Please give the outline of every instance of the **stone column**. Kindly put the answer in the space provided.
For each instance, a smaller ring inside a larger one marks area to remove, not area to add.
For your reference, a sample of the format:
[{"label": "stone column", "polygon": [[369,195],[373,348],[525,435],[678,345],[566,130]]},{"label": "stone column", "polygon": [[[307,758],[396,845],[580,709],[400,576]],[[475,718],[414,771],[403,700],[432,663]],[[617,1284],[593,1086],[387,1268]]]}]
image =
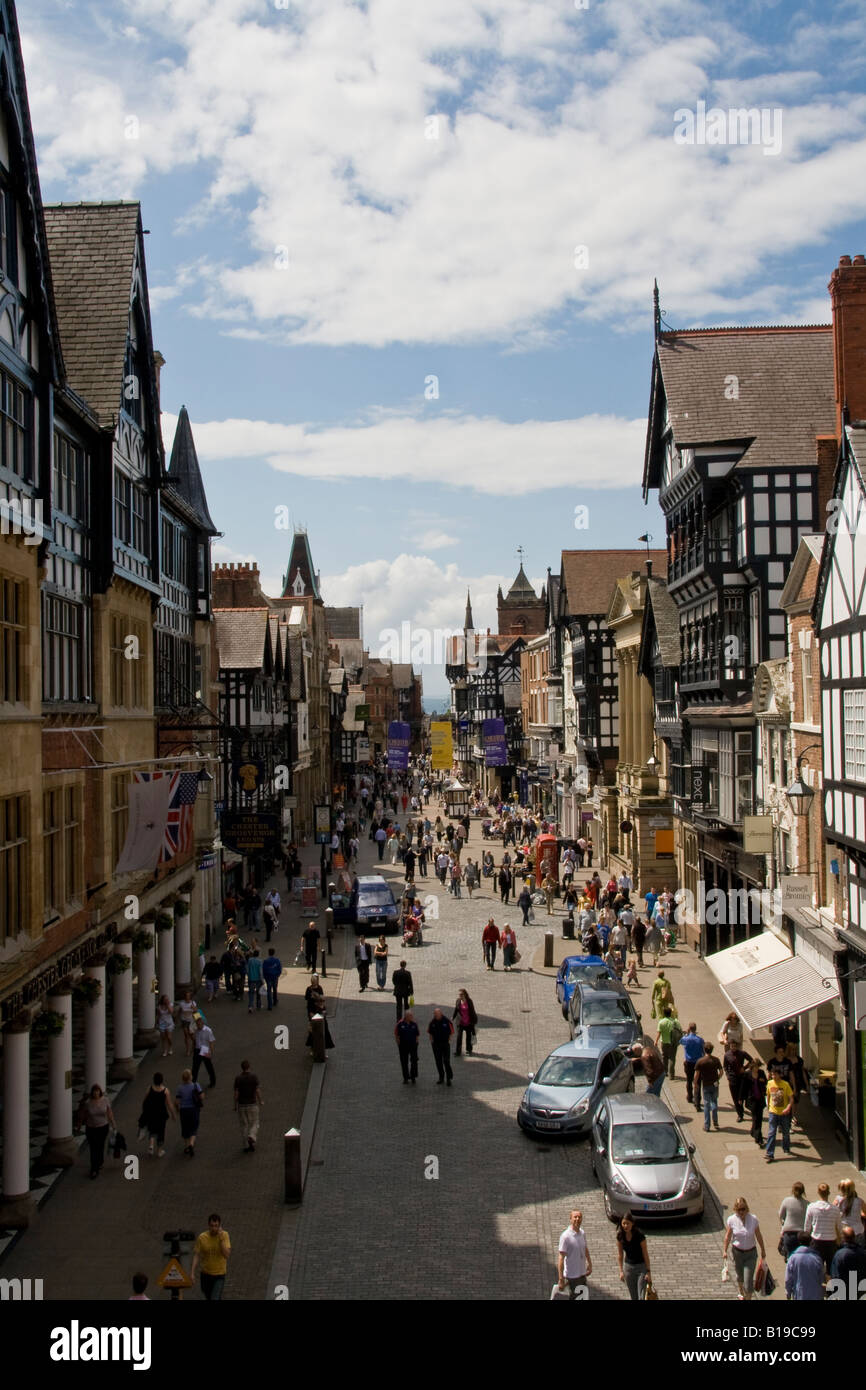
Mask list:
[{"label": "stone column", "polygon": [[92,1085],[98,1085],[105,1091],[107,1082],[106,1035],[106,987],[105,953],[100,953],[89,961],[85,969],[85,978],[98,980],[102,987],[99,997],[94,1004],[84,1004],[85,1026],[84,1048],[85,1090],[88,1094]]},{"label": "stone column", "polygon": [[110,1075],[112,1082],[132,1079],[137,1071],[133,1055],[133,994],[131,960],[132,946],[130,941],[116,943],[114,953],[116,958],[130,961],[130,968],[113,975],[113,1013],[114,1055]]},{"label": "stone column", "polygon": [[637,669],[637,647],[631,647],[629,652],[631,672],[632,726],[632,763],[635,769],[639,771],[641,764],[641,702],[639,684],[640,679]]},{"label": "stone column", "polygon": [[[149,1049],[158,1043],[158,1032],[155,1026],[156,1010],[156,996],[153,988],[155,976],[155,944],[146,949],[137,953],[138,984],[138,1026],[134,1039],[134,1047],[138,1049]],[[141,923],[141,928],[155,938],[155,925],[151,922]]]},{"label": "stone column", "polygon": [[619,729],[619,766],[624,767],[630,762],[630,731],[627,713],[629,707],[629,665],[625,650],[621,648],[617,652],[617,658],[619,670],[618,677]]},{"label": "stone column", "polygon": [[30,1015],[5,1025],[3,1029],[3,1070],[4,1092],[3,1121],[3,1194],[0,1198],[0,1225],[12,1229],[25,1229],[29,1224],[36,1209],[30,1197]]},{"label": "stone column", "polygon": [[64,1030],[48,1039],[49,1114],[48,1119],[48,1136],[37,1164],[37,1172],[72,1166],[78,1150],[78,1145],[72,1134],[73,1122],[73,1101],[71,1084],[72,1068],[72,1004],[71,987],[65,984],[46,998],[44,1007],[65,1017]]},{"label": "stone column", "polygon": [[[165,993],[173,1003],[176,997],[175,986],[175,962],[174,958],[175,942],[175,931],[173,927],[156,933],[157,953],[158,997]],[[173,916],[172,908],[167,908],[160,911],[166,911]]]},{"label": "stone column", "polygon": [[[192,988],[191,979],[191,926],[190,893],[180,893],[175,912],[175,976],[177,997],[180,997],[186,988]],[[179,913],[177,909],[185,905],[185,914]]]}]

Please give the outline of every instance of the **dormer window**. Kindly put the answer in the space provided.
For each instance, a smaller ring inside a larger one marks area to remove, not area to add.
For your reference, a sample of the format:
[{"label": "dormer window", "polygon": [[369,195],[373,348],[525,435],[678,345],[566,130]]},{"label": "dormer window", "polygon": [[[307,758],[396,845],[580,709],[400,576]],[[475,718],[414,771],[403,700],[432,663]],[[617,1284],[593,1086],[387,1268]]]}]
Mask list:
[{"label": "dormer window", "polygon": [[302,576],[300,570],[298,570],[292,585],[293,596],[300,597],[305,593],[305,584]]}]

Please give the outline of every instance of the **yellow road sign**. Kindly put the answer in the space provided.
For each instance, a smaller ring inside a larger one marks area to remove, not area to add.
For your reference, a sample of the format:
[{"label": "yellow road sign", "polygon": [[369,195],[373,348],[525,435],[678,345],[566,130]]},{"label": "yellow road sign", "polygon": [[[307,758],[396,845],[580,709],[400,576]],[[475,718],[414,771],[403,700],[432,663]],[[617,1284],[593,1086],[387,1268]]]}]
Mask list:
[{"label": "yellow road sign", "polygon": [[158,1286],[164,1288],[193,1288],[193,1281],[176,1258],[172,1257],[156,1281]]}]

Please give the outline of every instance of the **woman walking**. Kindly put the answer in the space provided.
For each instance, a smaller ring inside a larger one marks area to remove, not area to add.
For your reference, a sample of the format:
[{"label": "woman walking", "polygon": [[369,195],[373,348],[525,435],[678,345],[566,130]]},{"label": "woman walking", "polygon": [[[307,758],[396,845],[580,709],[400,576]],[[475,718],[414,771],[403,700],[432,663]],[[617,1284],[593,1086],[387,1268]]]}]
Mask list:
[{"label": "woman walking", "polygon": [[157,1071],[153,1077],[153,1082],[144,1099],[141,1114],[140,1127],[146,1129],[148,1134],[148,1155],[153,1156],[156,1145],[157,1157],[164,1157],[165,1131],[168,1119],[176,1119],[177,1115],[170,1094],[164,1084],[163,1074]]},{"label": "woman walking", "polygon": [[796,1181],[792,1185],[791,1194],[782,1200],[778,1215],[782,1223],[779,1246],[779,1251],[784,1257],[786,1264],[790,1255],[801,1243],[801,1234],[804,1227],[807,1205],[804,1183]]},{"label": "woman walking", "polygon": [[866,1206],[856,1190],[854,1181],[850,1179],[843,1179],[838,1184],[838,1194],[834,1200],[834,1204],[839,1210],[844,1225],[850,1226],[854,1230],[856,1243],[861,1247],[864,1243],[864,1232],[866,1232]]},{"label": "woman walking", "polygon": [[762,1259],[766,1260],[766,1250],[757,1217],[750,1213],[747,1201],[741,1197],[736,1200],[732,1215],[727,1218],[723,1249],[723,1255],[726,1260],[729,1248],[732,1244],[739,1300],[751,1301],[754,1293],[754,1279],[759,1247]]},{"label": "woman walking", "polygon": [[477,868],[471,859],[468,858],[464,873],[464,877],[470,900],[471,900],[473,891],[478,884],[478,877]]},{"label": "woman walking", "polygon": [[192,1078],[192,1071],[187,1068],[182,1073],[181,1081],[176,1093],[181,1129],[181,1136],[185,1141],[184,1154],[192,1158],[195,1154],[195,1146],[200,1120],[200,1115],[204,1102],[202,1088]]},{"label": "woman walking", "polygon": [[387,977],[388,947],[385,935],[381,934],[374,949],[374,962],[377,985],[380,992],[386,987]]},{"label": "woman walking", "polygon": [[157,1023],[162,1049],[161,1054],[162,1058],[173,1054],[172,1041],[175,1024],[174,1007],[167,995],[163,994],[159,1000],[157,1014]]},{"label": "woman walking", "polygon": [[517,940],[515,932],[509,927],[511,926],[505,923],[500,936],[500,941],[503,953],[504,970],[511,971],[514,967],[517,949]]},{"label": "woman walking", "polygon": [[465,1036],[467,1055],[471,1055],[473,1050],[473,1041],[477,1024],[477,1013],[473,1002],[467,991],[461,987],[459,991],[452,1017],[456,1022],[457,1030],[457,1037],[455,1049],[455,1056],[461,1055],[463,1041]]},{"label": "woman walking", "polygon": [[645,1233],[635,1225],[632,1214],[625,1214],[620,1220],[616,1234],[620,1281],[625,1282],[632,1301],[640,1301],[643,1281],[652,1279]]},{"label": "woman walking", "polygon": [[731,1012],[726,1017],[719,1032],[718,1039],[726,1048],[741,1049],[743,1042],[743,1026],[736,1012]]},{"label": "woman walking", "polygon": [[176,1007],[178,1012],[183,1031],[185,1051],[185,1056],[191,1056],[194,1046],[193,1038],[194,1028],[194,1017],[197,1007],[192,991],[186,990]]},{"label": "woman walking", "polygon": [[115,1128],[115,1119],[110,1105],[102,1089],[98,1084],[94,1084],[80,1106],[78,1124],[84,1124],[90,1157],[90,1179],[96,1179],[103,1165],[106,1141],[110,1127]]},{"label": "woman walking", "polygon": [[766,1102],[767,1076],[760,1064],[760,1058],[750,1058],[749,1065],[739,1078],[739,1102],[741,1107],[747,1107],[751,1116],[751,1136],[761,1149],[766,1145],[763,1137],[763,1115]]}]

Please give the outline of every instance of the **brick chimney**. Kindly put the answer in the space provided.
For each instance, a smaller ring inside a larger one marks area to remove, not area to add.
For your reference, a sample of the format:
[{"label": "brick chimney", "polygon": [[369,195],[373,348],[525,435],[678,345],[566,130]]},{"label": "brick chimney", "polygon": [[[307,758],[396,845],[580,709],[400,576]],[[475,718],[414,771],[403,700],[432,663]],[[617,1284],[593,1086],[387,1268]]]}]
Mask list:
[{"label": "brick chimney", "polygon": [[840,257],[838,268],[833,271],[828,288],[831,296],[833,319],[836,413],[837,435],[841,440],[843,421],[843,410],[847,407],[849,421],[866,421],[866,256],[860,255]]},{"label": "brick chimney", "polygon": [[213,586],[212,605],[214,609],[245,608],[264,608],[269,606],[260,588],[260,579],[258,566],[254,563],[248,564],[216,564],[212,570]]}]

